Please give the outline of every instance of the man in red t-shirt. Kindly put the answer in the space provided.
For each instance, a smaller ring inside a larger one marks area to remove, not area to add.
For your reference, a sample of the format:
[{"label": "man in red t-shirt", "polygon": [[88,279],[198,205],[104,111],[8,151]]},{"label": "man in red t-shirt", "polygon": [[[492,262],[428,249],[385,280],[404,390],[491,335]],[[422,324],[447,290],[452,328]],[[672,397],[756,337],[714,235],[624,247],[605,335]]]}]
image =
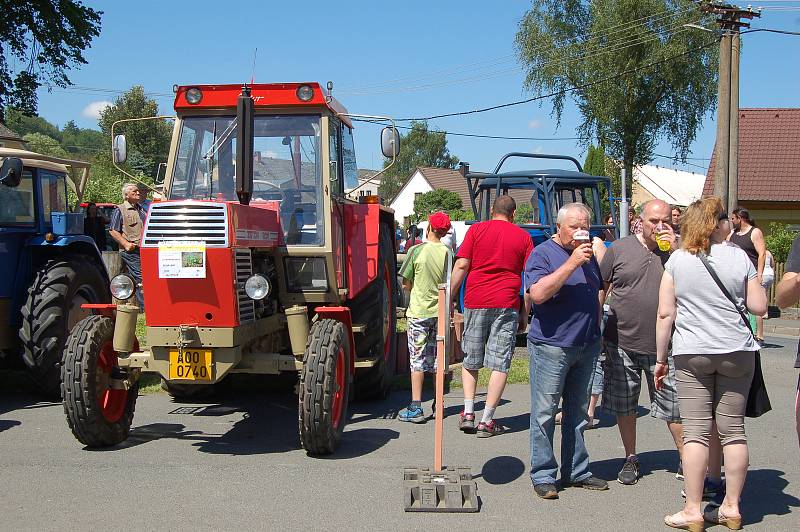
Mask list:
[{"label": "man in red t-shirt", "polygon": [[[525,327],[529,306],[526,299],[524,315],[520,316],[521,276],[528,256],[534,248],[530,234],[513,224],[516,202],[509,196],[501,194],[493,204],[491,220],[475,224],[470,227],[458,252],[451,279],[451,292],[453,300],[457,300],[463,278],[468,274],[464,304],[464,330],[461,343],[465,356],[462,368],[462,378],[464,394],[464,409],[460,415],[459,428],[466,432],[477,432],[478,437],[489,437],[503,433],[505,429],[493,420],[494,411],[500,400],[505,387],[518,329]],[[488,367],[491,373],[482,421],[475,427],[474,400],[477,383],[478,369]]]}]

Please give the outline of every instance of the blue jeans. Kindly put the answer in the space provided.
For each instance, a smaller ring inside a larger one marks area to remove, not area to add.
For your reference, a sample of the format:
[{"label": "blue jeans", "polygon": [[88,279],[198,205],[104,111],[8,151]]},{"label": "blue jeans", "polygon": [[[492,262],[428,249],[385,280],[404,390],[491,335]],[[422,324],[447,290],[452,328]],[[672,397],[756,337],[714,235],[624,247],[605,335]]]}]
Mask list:
[{"label": "blue jeans", "polygon": [[120,251],[121,258],[129,274],[133,279],[136,285],[135,292],[137,302],[140,309],[143,313],[145,308],[144,305],[143,293],[139,285],[142,281],[141,266],[141,259],[138,247],[135,251],[130,252]]},{"label": "blue jeans", "polygon": [[595,364],[600,352],[600,341],[584,347],[563,348],[528,341],[531,395],[530,433],[531,441],[531,477],[533,484],[555,483],[558,468],[553,449],[555,422],[554,418],[559,402],[563,396],[561,451],[561,482],[578,482],[591,476],[588,452],[585,445],[583,432],[588,423],[587,413]]}]

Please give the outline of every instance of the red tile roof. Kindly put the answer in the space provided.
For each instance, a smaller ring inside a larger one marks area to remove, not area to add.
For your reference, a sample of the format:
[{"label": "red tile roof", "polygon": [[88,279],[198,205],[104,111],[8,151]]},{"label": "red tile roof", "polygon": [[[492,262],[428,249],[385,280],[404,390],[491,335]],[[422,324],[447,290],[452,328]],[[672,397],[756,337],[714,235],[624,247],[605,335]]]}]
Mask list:
[{"label": "red tile roof", "polygon": [[[800,200],[800,108],[770,108],[766,109],[744,108],[739,111],[739,181],[738,200],[791,202]],[[716,146],[709,167],[703,193],[710,195],[713,191],[714,175],[716,164]]]}]

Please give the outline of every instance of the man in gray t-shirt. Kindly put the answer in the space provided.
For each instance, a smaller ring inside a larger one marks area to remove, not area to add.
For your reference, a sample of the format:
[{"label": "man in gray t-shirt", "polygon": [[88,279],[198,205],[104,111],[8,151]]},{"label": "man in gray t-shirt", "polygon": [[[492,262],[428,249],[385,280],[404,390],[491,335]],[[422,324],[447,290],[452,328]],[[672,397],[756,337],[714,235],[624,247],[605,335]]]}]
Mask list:
[{"label": "man in gray t-shirt", "polygon": [[652,200],[644,205],[640,216],[642,231],[615,241],[607,251],[600,265],[601,273],[608,293],[610,287],[610,312],[604,332],[607,358],[602,408],[616,417],[627,459],[617,479],[622,484],[635,484],[640,476],[639,462],[636,453],[636,419],[643,372],[646,378],[651,405],[651,415],[666,422],[679,453],[682,449],[682,433],[675,386],[674,366],[670,364],[670,371],[660,390],[656,390],[653,376],[656,363],[656,347],[655,328],[658,305],[659,286],[670,251],[661,251],[658,238],[663,248],[676,249],[674,230],[669,226],[671,210],[668,204],[660,200]]}]

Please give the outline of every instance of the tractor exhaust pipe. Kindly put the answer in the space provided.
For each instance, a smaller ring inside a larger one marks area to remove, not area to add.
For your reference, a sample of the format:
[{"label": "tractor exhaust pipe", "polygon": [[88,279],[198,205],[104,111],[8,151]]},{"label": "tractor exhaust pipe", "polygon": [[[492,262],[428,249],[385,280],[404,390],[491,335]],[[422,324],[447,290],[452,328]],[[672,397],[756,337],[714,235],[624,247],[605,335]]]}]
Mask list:
[{"label": "tractor exhaust pipe", "polygon": [[244,205],[248,205],[252,196],[253,186],[254,118],[254,103],[251,97],[251,89],[245,85],[238,99],[237,106],[237,136],[236,159],[236,193],[240,203]]}]

